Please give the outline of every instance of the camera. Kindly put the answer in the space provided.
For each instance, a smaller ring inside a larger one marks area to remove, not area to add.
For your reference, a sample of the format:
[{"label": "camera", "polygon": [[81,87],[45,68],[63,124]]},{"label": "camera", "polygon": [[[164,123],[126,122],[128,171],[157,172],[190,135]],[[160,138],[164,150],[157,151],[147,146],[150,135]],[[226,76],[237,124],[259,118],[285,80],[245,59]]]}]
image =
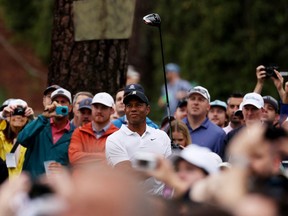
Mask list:
[{"label": "camera", "polygon": [[65,116],[68,115],[68,106],[57,106],[55,110],[56,114],[59,115]]},{"label": "camera", "polygon": [[25,115],[25,111],[26,109],[21,106],[17,106],[14,110],[14,111],[12,115],[17,115],[24,116]]},{"label": "camera", "polygon": [[133,164],[136,169],[144,171],[152,170],[156,169],[157,165],[157,159],[156,154],[147,152],[139,152],[135,155],[135,159]]},{"label": "camera", "polygon": [[274,70],[278,70],[279,68],[278,66],[274,65],[268,65],[270,66],[266,66],[264,70],[266,71],[266,78],[275,77],[273,78],[278,78]]}]

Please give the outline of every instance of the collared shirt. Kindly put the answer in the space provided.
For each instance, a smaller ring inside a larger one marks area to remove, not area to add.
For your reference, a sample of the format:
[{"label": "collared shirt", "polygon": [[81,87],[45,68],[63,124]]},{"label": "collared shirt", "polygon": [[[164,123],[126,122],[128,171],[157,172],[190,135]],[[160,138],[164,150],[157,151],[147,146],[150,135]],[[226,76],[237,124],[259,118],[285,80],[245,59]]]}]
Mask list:
[{"label": "collared shirt", "polygon": [[111,124],[111,122],[110,122],[104,127],[99,131],[96,130],[96,126],[94,122],[92,120],[92,128],[95,135],[98,140],[109,128]]},{"label": "collared shirt", "polygon": [[[169,137],[164,131],[150,127],[146,124],[146,130],[141,136],[136,132],[130,130],[126,125],[122,125],[120,129],[109,136],[106,141],[106,156],[108,163],[114,166],[119,163],[123,161],[129,161],[134,162],[136,154],[140,152],[146,152],[153,153],[164,156],[166,159],[171,153],[171,142]],[[144,184],[147,188],[148,192],[155,194],[161,194],[164,186],[162,183],[153,178],[148,178]]]},{"label": "collared shirt", "polygon": [[226,134],[227,134],[235,128],[232,128],[231,126],[231,122],[229,122],[229,123],[226,127],[222,128]]},{"label": "collared shirt", "polygon": [[199,127],[193,130],[190,126],[189,122],[187,117],[183,119],[183,122],[187,125],[192,141],[193,144],[196,144],[210,149],[217,154],[222,157],[223,155],[224,144],[223,143],[225,135],[226,135],[222,128],[214,124],[207,118],[205,119]]},{"label": "collared shirt", "polygon": [[53,119],[54,118],[50,118],[51,132],[52,130],[53,144],[54,144],[61,138],[64,133],[70,130],[70,123],[68,120],[67,123],[64,128],[58,129],[57,128]]}]

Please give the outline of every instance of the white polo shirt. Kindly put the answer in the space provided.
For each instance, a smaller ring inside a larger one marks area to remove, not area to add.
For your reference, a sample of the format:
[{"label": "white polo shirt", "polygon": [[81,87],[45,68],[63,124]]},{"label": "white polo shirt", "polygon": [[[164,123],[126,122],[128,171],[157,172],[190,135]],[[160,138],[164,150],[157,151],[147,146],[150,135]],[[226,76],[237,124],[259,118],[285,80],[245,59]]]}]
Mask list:
[{"label": "white polo shirt", "polygon": [[[120,162],[129,160],[133,163],[135,156],[138,152],[147,152],[162,155],[166,158],[171,154],[171,142],[169,137],[164,131],[150,127],[151,126],[146,125],[146,130],[141,137],[138,133],[137,133],[130,130],[126,125],[122,125],[120,129],[109,136],[106,141],[106,156],[108,163],[114,166]],[[150,178],[145,181],[145,185],[149,184],[150,192],[154,194],[158,194],[162,192],[163,187],[162,183],[153,178]]]}]

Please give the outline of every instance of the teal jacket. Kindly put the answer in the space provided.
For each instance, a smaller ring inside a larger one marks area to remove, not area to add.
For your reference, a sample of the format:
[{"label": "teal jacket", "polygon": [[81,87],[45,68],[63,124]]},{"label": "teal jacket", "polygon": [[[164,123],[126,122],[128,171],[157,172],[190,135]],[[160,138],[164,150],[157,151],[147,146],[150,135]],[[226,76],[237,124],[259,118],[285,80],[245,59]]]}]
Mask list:
[{"label": "teal jacket", "polygon": [[28,171],[33,179],[40,175],[45,173],[44,162],[51,160],[58,162],[65,166],[69,164],[68,152],[68,148],[70,143],[71,136],[73,132],[74,128],[72,124],[69,131],[64,133],[64,134],[54,145],[53,142],[52,133],[50,124],[50,120],[41,115],[39,115],[37,119],[31,122],[18,134],[17,141],[23,146],[27,148],[27,149],[23,166],[23,171]]}]

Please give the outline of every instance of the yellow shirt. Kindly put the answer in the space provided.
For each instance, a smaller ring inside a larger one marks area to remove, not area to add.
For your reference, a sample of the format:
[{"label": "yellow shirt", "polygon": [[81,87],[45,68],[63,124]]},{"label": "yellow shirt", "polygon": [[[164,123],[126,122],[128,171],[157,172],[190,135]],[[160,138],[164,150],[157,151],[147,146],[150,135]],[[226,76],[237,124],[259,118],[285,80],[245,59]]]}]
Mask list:
[{"label": "yellow shirt", "polygon": [[[21,173],[24,161],[25,153],[26,152],[26,148],[20,145],[19,145],[15,153],[17,164],[16,162],[17,166],[16,168],[8,168],[9,174],[9,178],[11,178],[15,176],[17,176]],[[4,120],[0,122],[0,157],[4,160],[6,160],[6,154],[10,152],[13,147],[13,143],[7,141],[3,132],[3,131],[6,127],[7,126],[6,121],[5,122]]]}]

